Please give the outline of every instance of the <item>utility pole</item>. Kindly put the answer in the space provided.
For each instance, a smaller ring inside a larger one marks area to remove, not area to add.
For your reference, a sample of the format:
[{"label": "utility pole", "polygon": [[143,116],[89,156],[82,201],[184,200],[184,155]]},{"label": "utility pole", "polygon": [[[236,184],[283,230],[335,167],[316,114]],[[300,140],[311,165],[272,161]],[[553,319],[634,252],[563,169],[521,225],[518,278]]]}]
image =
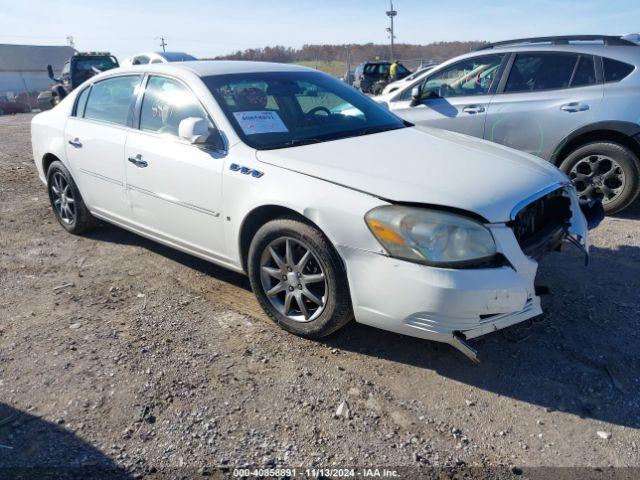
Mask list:
[{"label": "utility pole", "polygon": [[347,84],[351,85],[351,72],[350,74],[351,68],[351,47],[352,46],[348,45],[344,48],[346,48],[346,74],[345,79]]},{"label": "utility pole", "polygon": [[68,45],[73,48],[75,47],[74,37],[70,35],[69,34],[66,38]]},{"label": "utility pole", "polygon": [[167,42],[166,44],[165,37],[163,36],[159,37],[156,38],[159,38],[161,40],[160,45],[162,48],[163,52],[167,51],[166,50]]},{"label": "utility pole", "polygon": [[390,27],[387,28],[387,32],[389,33],[390,37],[390,61],[394,61],[394,41],[395,37],[394,32],[394,18],[399,13],[393,8],[393,4],[392,0],[390,0],[390,9],[385,14],[390,18]]}]

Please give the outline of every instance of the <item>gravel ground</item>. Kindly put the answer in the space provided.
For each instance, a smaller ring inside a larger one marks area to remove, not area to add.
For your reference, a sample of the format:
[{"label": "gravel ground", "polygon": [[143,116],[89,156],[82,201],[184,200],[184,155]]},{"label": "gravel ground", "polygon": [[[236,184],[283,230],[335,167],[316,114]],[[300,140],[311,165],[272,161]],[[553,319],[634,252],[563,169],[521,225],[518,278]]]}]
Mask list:
[{"label": "gravel ground", "polygon": [[534,321],[475,341],[483,362],[476,367],[451,347],[352,324],[324,341],[306,341],[279,330],[264,317],[243,277],[108,225],[83,238],[68,234],[56,223],[31,158],[28,115],[0,117],[0,478],[4,468],[96,467],[119,469],[121,476],[135,478],[165,471],[175,476],[200,476],[217,467],[260,466],[317,467],[406,467],[408,472],[436,475],[434,466],[474,477],[535,475],[543,467],[587,467],[588,473],[612,467],[640,467],[640,204],[620,216],[607,219],[593,234],[592,262],[586,269],[578,251],[549,254],[541,265],[541,282],[552,289],[544,301],[546,313]]}]

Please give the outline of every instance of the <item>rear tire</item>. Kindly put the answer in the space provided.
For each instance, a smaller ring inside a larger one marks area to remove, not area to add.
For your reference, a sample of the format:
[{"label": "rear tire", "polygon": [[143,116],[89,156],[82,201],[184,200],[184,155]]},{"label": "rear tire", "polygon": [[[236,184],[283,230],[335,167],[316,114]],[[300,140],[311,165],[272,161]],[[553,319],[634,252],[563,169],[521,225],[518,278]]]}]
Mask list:
[{"label": "rear tire", "polygon": [[252,288],[263,309],[272,320],[287,331],[306,338],[322,338],[341,328],[353,318],[352,307],[346,274],[341,259],[331,243],[318,229],[293,217],[285,217],[268,222],[259,229],[252,240],[248,256],[248,272]]},{"label": "rear tire", "polygon": [[65,230],[73,234],[80,234],[88,232],[96,228],[99,223],[97,219],[91,215],[85,204],[74,180],[67,168],[59,161],[53,161],[49,167],[47,173],[47,188],[51,205],[57,220]]},{"label": "rear tire", "polygon": [[596,198],[602,200],[605,213],[611,215],[621,211],[634,202],[640,192],[640,162],[637,156],[628,148],[620,144],[612,142],[592,142],[576,149],[565,158],[560,167],[572,180],[581,199],[589,199]]}]

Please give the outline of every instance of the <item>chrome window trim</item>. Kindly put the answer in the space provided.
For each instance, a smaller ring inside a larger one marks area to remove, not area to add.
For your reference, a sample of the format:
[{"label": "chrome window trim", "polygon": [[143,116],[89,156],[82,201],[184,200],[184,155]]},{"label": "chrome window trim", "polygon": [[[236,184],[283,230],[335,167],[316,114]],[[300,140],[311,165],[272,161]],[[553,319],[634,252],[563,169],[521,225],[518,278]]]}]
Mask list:
[{"label": "chrome window trim", "polygon": [[[139,123],[143,95],[145,91],[139,92],[136,90],[143,87],[146,91],[146,84],[150,76],[153,76],[148,72],[119,72],[100,79],[96,81],[91,81],[79,91],[74,100],[74,105],[70,113],[66,118],[91,123],[101,126],[107,126],[133,132],[150,135],[166,141],[170,141],[202,149],[202,148],[173,135],[166,135],[155,132],[141,130],[135,127],[134,123]],[[133,106],[134,112],[127,125],[82,117],[75,115],[79,96],[82,91],[92,88],[94,84],[114,78],[125,76],[140,76],[140,81],[134,93],[135,99]],[[215,153],[227,156],[230,147],[226,136],[217,126],[211,114],[204,104],[191,88],[180,79],[169,74],[162,73],[153,75],[156,76],[166,77],[182,84],[193,94],[215,128],[220,132],[225,144],[225,148],[221,150],[208,150]]]},{"label": "chrome window trim", "polygon": [[[122,77],[139,77],[139,83],[145,75],[143,73],[127,72],[120,72],[95,80],[88,80],[86,87],[81,88],[77,87],[78,92],[74,99],[74,104],[67,118],[74,118],[78,120],[87,121],[103,125],[120,127],[130,129],[131,112],[129,112],[126,125],[118,123],[95,119],[86,118],[84,116],[91,92],[89,92],[89,96],[85,105],[85,110],[82,117],[78,117],[76,114],[77,103],[79,99],[80,94],[87,89],[92,89],[95,84],[115,78]],[[132,96],[132,101],[136,94],[136,90],[134,90],[134,96]],[[136,88],[139,88],[140,82]]]}]

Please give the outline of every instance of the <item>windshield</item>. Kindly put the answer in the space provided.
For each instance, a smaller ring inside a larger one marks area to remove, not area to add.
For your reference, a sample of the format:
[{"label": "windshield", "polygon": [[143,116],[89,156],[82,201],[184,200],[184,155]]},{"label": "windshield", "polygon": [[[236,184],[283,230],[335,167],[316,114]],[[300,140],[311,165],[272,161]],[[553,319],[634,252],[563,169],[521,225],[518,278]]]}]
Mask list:
[{"label": "windshield", "polygon": [[375,133],[405,127],[403,121],[351,87],[322,73],[312,72],[265,72],[260,73],[236,74],[204,77],[203,81],[211,91],[239,136],[251,147],[262,150],[289,147]]},{"label": "windshield", "polygon": [[93,67],[101,71],[108,70],[117,67],[117,63],[113,57],[82,57],[77,59],[73,62],[74,66],[74,70],[79,71],[91,71]]}]

